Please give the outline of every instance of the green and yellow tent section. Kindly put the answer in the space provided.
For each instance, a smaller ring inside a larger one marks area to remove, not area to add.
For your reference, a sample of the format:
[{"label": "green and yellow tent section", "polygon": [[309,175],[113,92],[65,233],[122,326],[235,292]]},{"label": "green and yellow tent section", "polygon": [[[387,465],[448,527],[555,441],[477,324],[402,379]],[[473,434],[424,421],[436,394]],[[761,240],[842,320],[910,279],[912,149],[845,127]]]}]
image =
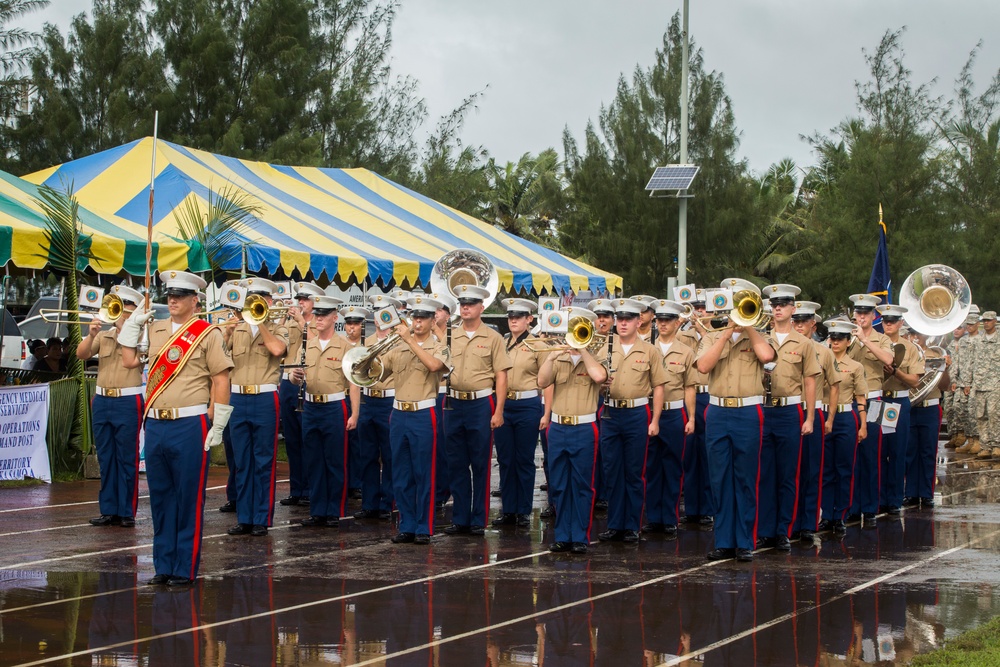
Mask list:
[{"label": "green and yellow tent section", "polygon": [[[45,217],[38,202],[38,185],[0,171],[0,266],[12,265],[22,269],[45,269],[49,262]],[[144,275],[146,256],[146,225],[140,225],[80,206],[81,235],[92,257],[80,270],[89,268],[100,274],[117,274],[123,272],[135,275]],[[151,264],[153,269],[164,268],[199,271],[207,270],[208,266],[206,256],[199,244],[183,242],[155,232]],[[53,187],[63,192],[68,188],[64,184]]]},{"label": "green and yellow tent section", "polygon": [[[614,292],[621,288],[621,278],[574,260],[545,247],[519,238],[363,169],[337,169],[283,166],[226,157],[162,141],[157,142],[154,213],[154,230],[165,237],[178,237],[177,211],[193,196],[204,211],[210,194],[241,189],[261,207],[254,225],[240,244],[244,252],[232,253],[226,270],[239,271],[244,261],[249,272],[362,283],[427,285],[434,262],[447,251],[462,247],[477,249],[492,260],[498,271],[502,291],[508,292],[562,293],[585,290]],[[119,225],[123,236],[143,229],[148,218],[149,176],[154,139],[147,138],[29,175],[26,180],[59,188],[70,182],[82,206],[108,213],[109,225]]]}]

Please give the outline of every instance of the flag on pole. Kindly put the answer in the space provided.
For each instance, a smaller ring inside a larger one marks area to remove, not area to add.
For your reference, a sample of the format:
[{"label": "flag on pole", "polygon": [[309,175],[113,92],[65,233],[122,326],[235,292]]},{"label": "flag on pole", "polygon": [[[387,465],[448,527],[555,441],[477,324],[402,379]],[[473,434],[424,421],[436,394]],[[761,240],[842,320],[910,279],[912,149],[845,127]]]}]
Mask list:
[{"label": "flag on pole", "polygon": [[[868,286],[868,293],[881,297],[883,304],[892,303],[892,295],[890,271],[887,244],[887,228],[883,220],[882,207],[879,203],[879,240],[874,262]],[[876,316],[872,326],[882,333],[881,316],[876,312]]]}]

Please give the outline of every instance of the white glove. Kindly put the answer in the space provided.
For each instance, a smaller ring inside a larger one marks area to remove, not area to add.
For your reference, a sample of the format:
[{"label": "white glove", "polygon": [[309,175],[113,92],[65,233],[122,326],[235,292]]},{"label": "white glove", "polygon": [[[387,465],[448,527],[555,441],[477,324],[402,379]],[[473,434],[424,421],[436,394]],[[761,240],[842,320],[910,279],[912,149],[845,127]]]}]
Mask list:
[{"label": "white glove", "polygon": [[231,405],[217,403],[214,408],[214,418],[212,426],[207,435],[204,444],[204,451],[208,452],[211,447],[217,446],[223,443],[223,432],[230,419],[233,408]]},{"label": "white glove", "polygon": [[140,304],[123,324],[122,328],[117,337],[118,343],[124,347],[137,348],[141,332],[142,327],[152,321],[156,315],[151,311],[147,312]]}]

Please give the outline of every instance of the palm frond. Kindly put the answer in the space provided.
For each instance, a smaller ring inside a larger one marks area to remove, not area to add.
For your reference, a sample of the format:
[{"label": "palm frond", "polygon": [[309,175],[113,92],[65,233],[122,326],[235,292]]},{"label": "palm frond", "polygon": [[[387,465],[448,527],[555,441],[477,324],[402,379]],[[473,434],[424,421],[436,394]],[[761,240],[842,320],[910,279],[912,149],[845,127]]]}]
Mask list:
[{"label": "palm frond", "polygon": [[35,200],[45,215],[45,228],[44,235],[46,243],[35,256],[46,259],[51,269],[58,272],[67,274],[82,270],[93,260],[99,259],[91,252],[90,235],[83,236],[79,224],[79,204],[73,192],[73,185],[69,184],[64,193],[46,185],[39,187]]},{"label": "palm frond", "polygon": [[207,208],[203,211],[199,201],[193,194],[185,199],[180,209],[174,213],[180,236],[184,241],[198,241],[205,250],[213,277],[223,271],[223,267],[240,255],[248,234],[263,212],[263,207],[252,195],[234,187],[225,187],[217,193],[209,189]]}]

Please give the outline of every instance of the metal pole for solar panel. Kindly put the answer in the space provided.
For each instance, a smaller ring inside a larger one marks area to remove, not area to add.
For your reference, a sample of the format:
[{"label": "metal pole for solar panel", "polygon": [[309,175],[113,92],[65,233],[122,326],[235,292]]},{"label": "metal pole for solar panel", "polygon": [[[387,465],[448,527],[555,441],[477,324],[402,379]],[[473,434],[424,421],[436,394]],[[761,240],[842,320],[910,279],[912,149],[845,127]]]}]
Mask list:
[{"label": "metal pole for solar panel", "polygon": [[[688,20],[689,0],[683,0],[682,21],[682,71],[680,113],[680,164],[688,164],[688,110],[689,94],[688,90],[689,68],[689,43]],[[686,284],[687,237],[687,197],[681,197],[679,203],[678,254],[678,273],[677,283],[681,285]]]}]

